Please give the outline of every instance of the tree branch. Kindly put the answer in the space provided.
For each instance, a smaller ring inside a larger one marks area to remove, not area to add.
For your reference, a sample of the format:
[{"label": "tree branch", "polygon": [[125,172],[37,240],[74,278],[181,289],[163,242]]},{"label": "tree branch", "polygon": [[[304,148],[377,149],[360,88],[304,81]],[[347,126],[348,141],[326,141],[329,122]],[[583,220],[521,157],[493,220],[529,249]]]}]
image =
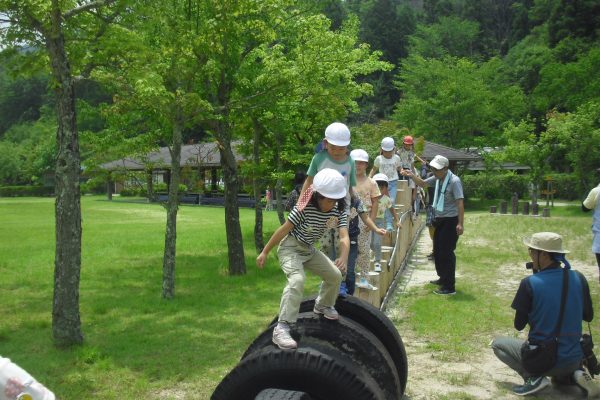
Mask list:
[{"label": "tree branch", "polygon": [[82,5],[64,13],[63,17],[65,20],[80,14],[87,11],[108,5],[115,2],[117,0],[98,0]]}]

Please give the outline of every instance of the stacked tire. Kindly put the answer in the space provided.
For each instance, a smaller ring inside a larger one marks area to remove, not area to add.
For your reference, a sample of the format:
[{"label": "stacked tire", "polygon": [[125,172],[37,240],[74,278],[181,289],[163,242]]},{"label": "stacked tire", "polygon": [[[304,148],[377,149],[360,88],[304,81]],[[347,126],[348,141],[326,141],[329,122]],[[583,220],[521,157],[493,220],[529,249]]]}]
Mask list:
[{"label": "stacked tire", "polygon": [[281,350],[271,342],[273,329],[277,322],[276,317],[266,330],[260,334],[248,348],[237,365],[218,385],[210,399],[215,400],[329,400],[333,399],[356,400],[398,400],[402,398],[406,386],[408,369],[405,349],[400,336],[391,321],[379,310],[363,300],[350,296],[338,299],[335,306],[340,315],[339,321],[331,321],[313,313],[315,297],[307,298],[301,304],[299,317],[291,333],[299,347],[294,350]]}]

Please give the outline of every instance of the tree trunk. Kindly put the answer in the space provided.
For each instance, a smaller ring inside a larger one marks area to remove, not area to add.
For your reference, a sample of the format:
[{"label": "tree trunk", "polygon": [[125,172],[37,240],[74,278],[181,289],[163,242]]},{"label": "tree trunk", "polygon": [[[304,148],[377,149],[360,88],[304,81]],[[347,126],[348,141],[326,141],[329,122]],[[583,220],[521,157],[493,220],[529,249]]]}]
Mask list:
[{"label": "tree trunk", "polygon": [[107,176],[107,197],[109,201],[112,201],[113,197],[113,185],[112,174],[109,172]]},{"label": "tree trunk", "polygon": [[177,115],[173,128],[173,137],[171,153],[171,170],[169,186],[169,193],[167,205],[167,217],[163,263],[163,285],[162,297],[166,299],[173,299],[175,292],[175,276],[176,254],[176,231],[178,207],[179,200],[178,195],[180,176],[180,164],[182,141],[182,119]]},{"label": "tree trunk", "polygon": [[80,160],[73,81],[65,46],[61,23],[62,19],[58,5],[53,2],[51,31],[45,35],[47,49],[50,58],[56,98],[58,126],[56,138],[57,142],[57,154],[55,176],[55,233],[56,237],[55,254],[54,291],[52,315],[52,332],[55,345],[66,346],[82,343],[84,339],[81,327],[79,307],[79,292],[81,261],[81,239],[82,235],[79,179],[80,175]]},{"label": "tree trunk", "polygon": [[[277,178],[276,186],[277,210],[277,214],[281,225],[285,224],[285,218],[284,213],[283,204],[281,200],[282,194],[282,185],[281,178]],[[281,137],[279,133],[275,133],[275,139],[276,143],[274,151],[275,151],[274,155],[276,163],[278,175],[278,177],[282,171],[283,173],[283,163],[280,154],[280,149],[282,148]]]},{"label": "tree trunk", "polygon": [[219,141],[219,148],[223,173],[223,178],[225,186],[224,194],[225,216],[225,224],[228,249],[229,275],[241,275],[246,273],[246,267],[244,255],[243,240],[240,223],[238,199],[239,185],[237,166],[236,160],[231,148],[231,136],[227,122],[218,121],[217,134]]},{"label": "tree trunk", "polygon": [[146,184],[147,196],[150,202],[155,201],[155,196],[153,186],[153,173],[152,169],[148,169],[145,171],[146,175]]},{"label": "tree trunk", "polygon": [[253,152],[254,173],[253,182],[253,189],[255,204],[255,222],[254,231],[255,247],[258,255],[264,248],[263,229],[263,211],[261,201],[261,190],[263,181],[260,177],[259,167],[260,163],[260,127],[257,121],[253,121],[254,123]]}]

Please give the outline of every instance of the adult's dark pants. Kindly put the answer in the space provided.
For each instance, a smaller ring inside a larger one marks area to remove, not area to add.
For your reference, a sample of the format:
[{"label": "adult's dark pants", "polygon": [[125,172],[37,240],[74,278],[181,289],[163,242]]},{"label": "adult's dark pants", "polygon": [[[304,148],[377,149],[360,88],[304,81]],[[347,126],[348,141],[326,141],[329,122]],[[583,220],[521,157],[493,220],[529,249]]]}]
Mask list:
[{"label": "adult's dark pants", "polygon": [[456,259],[454,251],[458,240],[458,236],[456,231],[456,227],[458,223],[458,216],[454,217],[437,217],[435,221],[435,230],[433,240],[433,249],[436,271],[440,279],[440,287],[444,289],[455,290],[455,281]]}]

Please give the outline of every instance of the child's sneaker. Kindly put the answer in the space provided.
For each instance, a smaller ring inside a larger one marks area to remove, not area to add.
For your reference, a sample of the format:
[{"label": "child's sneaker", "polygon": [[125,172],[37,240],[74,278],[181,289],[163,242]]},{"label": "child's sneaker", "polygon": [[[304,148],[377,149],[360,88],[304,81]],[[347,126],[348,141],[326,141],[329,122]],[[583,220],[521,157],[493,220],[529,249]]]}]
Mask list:
[{"label": "child's sneaker", "polygon": [[581,370],[577,370],[573,373],[573,377],[576,383],[580,388],[586,392],[588,398],[594,398],[600,394],[600,386],[594,382],[593,378],[585,371]]},{"label": "child's sneaker", "polygon": [[338,313],[333,306],[325,306],[319,305],[315,303],[314,307],[313,312],[317,314],[321,314],[326,318],[330,320],[337,320],[339,319],[339,315]]},{"label": "child's sneaker", "polygon": [[340,285],[339,294],[339,296],[343,297],[347,297],[348,293],[345,280],[344,282],[343,280]]},{"label": "child's sneaker", "polygon": [[381,272],[381,264],[377,262],[374,265],[374,271],[377,272]]},{"label": "child's sneaker", "polygon": [[277,345],[281,349],[293,349],[297,348],[297,342],[291,337],[290,332],[290,327],[286,324],[282,324],[278,323],[275,327],[273,331],[273,335],[272,339],[273,343]]}]

